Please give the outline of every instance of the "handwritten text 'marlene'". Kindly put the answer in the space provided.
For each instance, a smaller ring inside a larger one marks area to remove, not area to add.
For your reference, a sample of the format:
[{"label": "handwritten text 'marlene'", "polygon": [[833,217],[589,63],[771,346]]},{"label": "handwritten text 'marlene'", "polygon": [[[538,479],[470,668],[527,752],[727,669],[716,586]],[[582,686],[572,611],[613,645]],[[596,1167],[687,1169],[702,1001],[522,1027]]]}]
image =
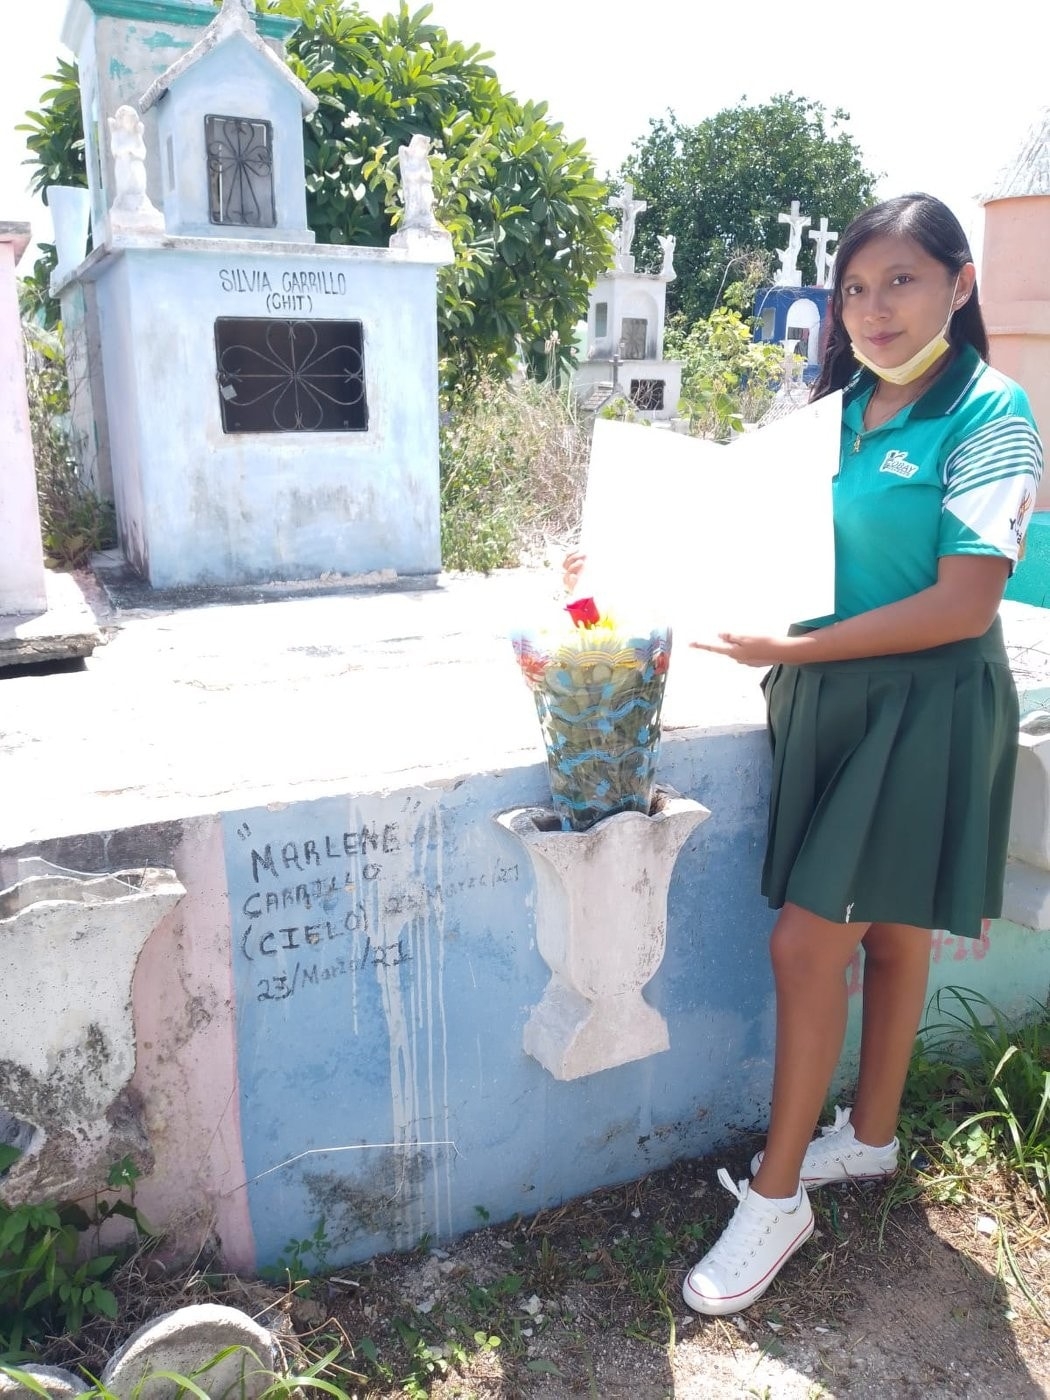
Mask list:
[{"label": "handwritten text 'marlene'", "polygon": [[396,823],[388,823],[383,828],[364,826],[358,831],[345,831],[337,835],[329,834],[308,840],[267,843],[261,851],[251,850],[252,877],[256,884],[261,883],[261,872],[266,872],[276,880],[280,880],[285,872],[294,869],[304,872],[313,867],[319,867],[329,861],[344,861],[349,857],[366,856],[371,852],[395,853],[401,849]]}]

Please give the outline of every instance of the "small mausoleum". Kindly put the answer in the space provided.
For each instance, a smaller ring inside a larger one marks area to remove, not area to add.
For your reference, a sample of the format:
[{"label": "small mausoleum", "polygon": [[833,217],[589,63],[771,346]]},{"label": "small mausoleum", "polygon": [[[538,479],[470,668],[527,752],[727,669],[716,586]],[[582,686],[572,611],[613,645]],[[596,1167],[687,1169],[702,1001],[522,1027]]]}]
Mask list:
[{"label": "small mausoleum", "polygon": [[121,543],[129,564],[155,587],[248,583],[387,571],[428,576],[440,569],[436,306],[436,267],[452,260],[451,240],[434,218],[426,137],[400,150],[406,216],[387,249],[320,245],[306,224],[303,123],[317,103],[284,62],[283,43],[295,26],[281,17],[255,13],[255,0],[224,0],[221,10],[196,0],[70,0],[64,37],[79,57],[87,143],[93,252],[61,255],[54,282],[77,355],[86,364],[74,410],[89,479],[112,486]]},{"label": "small mausoleum", "polygon": [[818,374],[822,329],[833,282],[835,254],[829,252],[829,245],[838,239],[838,232],[829,229],[827,218],[821,218],[819,228],[809,228],[808,237],[814,242],[815,276],[813,285],[803,286],[803,273],[797,264],[802,250],[802,235],[811,223],[811,217],[801,214],[799,201],[794,200],[789,213],[778,214],[778,221],[789,226],[788,248],[776,252],[781,265],[770,286],[760,288],[755,298],[754,313],[756,318],[755,339],[762,342],[780,344],[803,360],[802,377],[804,382],[811,382]]},{"label": "small mausoleum", "polygon": [[641,416],[667,420],[676,416],[681,389],[681,363],[662,359],[667,285],[675,276],[673,265],[674,236],[661,238],[662,264],[658,272],[637,272],[631,251],[637,217],[647,208],[646,202],[633,198],[633,188],[629,183],[611,205],[621,212],[621,224],[613,245],[613,265],[597,282],[590,297],[585,347],[574,377],[574,392],[578,400],[592,408],[600,407],[618,392],[627,396]]}]

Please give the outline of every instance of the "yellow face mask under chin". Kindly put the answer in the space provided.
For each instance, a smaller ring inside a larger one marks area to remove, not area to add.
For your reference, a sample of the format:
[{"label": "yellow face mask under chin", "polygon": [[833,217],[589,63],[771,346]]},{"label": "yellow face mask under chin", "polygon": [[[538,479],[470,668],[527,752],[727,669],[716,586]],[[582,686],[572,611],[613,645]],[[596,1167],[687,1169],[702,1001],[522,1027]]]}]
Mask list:
[{"label": "yellow face mask under chin", "polygon": [[884,367],[877,364],[863,354],[851,340],[851,349],[856,360],[883,380],[897,386],[905,386],[915,381],[930,369],[951,347],[947,334],[950,323],[955,311],[955,298],[959,280],[957,276],[953,289],[947,318],[939,332],[923,347],[901,365],[893,367]]}]

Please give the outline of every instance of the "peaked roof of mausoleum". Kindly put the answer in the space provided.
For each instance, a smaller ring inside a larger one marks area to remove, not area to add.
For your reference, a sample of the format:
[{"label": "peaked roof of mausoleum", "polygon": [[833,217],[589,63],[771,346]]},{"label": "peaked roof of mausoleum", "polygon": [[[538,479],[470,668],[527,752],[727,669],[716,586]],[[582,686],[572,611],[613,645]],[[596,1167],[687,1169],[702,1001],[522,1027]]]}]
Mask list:
[{"label": "peaked roof of mausoleum", "polygon": [[982,202],[1026,196],[1050,196],[1050,105],[1041,109],[1016,157],[998,173],[991,192],[982,195]]},{"label": "peaked roof of mausoleum", "polygon": [[187,70],[232,38],[240,37],[272,68],[275,74],[294,88],[299,96],[304,115],[308,115],[316,109],[318,100],[259,35],[254,18],[254,0],[223,0],[222,8],[214,20],[205,30],[200,40],[173,64],[146,90],[139,103],[140,111],[144,112],[154,105]]}]

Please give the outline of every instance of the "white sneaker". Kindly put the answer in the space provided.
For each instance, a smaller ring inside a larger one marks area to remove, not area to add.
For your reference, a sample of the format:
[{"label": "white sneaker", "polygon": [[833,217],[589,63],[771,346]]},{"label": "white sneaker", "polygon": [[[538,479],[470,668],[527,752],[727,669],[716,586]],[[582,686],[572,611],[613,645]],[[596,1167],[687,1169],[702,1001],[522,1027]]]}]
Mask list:
[{"label": "white sneaker", "polygon": [[683,1299],[693,1311],[709,1315],[727,1315],[743,1310],[763,1294],[786,1262],[812,1234],[814,1226],[813,1214],[806,1191],[800,1188],[798,1204],[789,1210],[751,1190],[749,1182],[734,1183],[726,1170],[722,1167],[717,1174],[719,1182],[738,1199],[739,1204],[716,1244],[691,1270],[683,1284]]},{"label": "white sneaker", "polygon": [[[899,1142],[895,1137],[889,1145],[881,1147],[870,1146],[857,1140],[850,1119],[851,1110],[836,1106],[834,1124],[820,1128],[820,1135],[808,1145],[801,1169],[801,1183],[807,1190],[835,1182],[884,1178],[895,1174],[898,1164]],[[759,1151],[751,1161],[751,1175],[756,1175],[765,1153]]]}]

